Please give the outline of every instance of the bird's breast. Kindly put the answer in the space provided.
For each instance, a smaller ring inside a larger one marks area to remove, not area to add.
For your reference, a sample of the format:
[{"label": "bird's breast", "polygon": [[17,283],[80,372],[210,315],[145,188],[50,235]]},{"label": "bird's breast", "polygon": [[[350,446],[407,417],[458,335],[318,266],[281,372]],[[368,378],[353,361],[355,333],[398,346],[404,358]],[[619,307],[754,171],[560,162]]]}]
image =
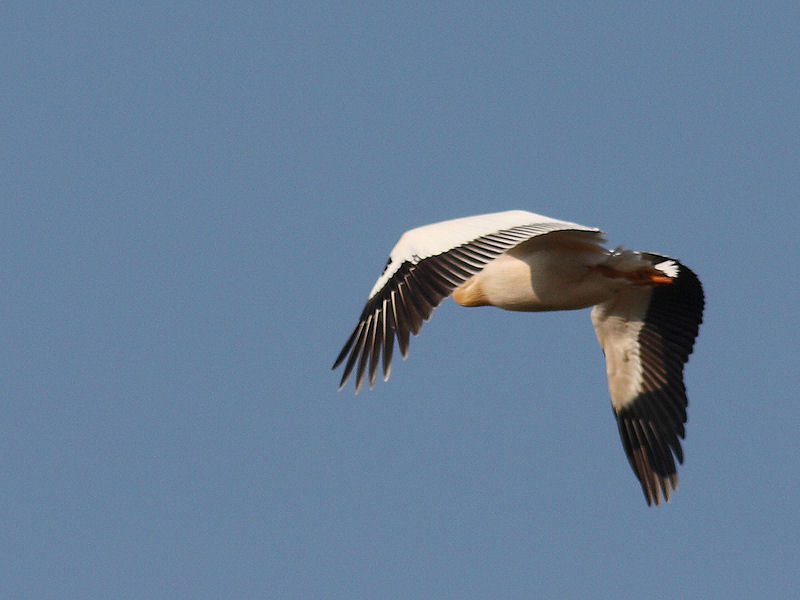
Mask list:
[{"label": "bird's breast", "polygon": [[569,310],[583,308],[605,301],[620,284],[600,275],[593,267],[602,259],[596,252],[588,252],[578,249],[571,252],[561,248],[506,253],[498,257],[454,292],[454,300],[465,306],[493,305],[507,310],[527,311]]}]

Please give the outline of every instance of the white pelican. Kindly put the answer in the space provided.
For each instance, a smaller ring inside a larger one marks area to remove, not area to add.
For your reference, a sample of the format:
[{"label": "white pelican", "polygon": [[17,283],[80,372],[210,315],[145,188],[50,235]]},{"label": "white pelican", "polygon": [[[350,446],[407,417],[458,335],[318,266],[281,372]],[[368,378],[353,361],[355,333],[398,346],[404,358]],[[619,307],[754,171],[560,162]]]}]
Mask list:
[{"label": "white pelican", "polygon": [[704,293],[696,275],[676,259],[656,254],[622,249],[608,250],[601,230],[518,210],[450,220],[413,229],[403,235],[392,250],[386,266],[371,291],[357,324],[333,365],[334,370],[346,360],[339,390],[356,368],[356,394],[368,372],[370,388],[374,385],[381,355],[384,380],[389,377],[395,337],[405,360],[409,348],[409,332],[415,335],[443,299],[451,294],[461,306],[494,306],[513,311],[569,310],[594,306],[590,316],[605,356],[610,395],[624,449],[632,468],[640,482],[648,505],[670,499],[671,491],[677,489],[677,474],[673,454],[681,464],[684,457],[679,439],[685,436],[687,398],[682,374],[698,332],[704,306]]}]

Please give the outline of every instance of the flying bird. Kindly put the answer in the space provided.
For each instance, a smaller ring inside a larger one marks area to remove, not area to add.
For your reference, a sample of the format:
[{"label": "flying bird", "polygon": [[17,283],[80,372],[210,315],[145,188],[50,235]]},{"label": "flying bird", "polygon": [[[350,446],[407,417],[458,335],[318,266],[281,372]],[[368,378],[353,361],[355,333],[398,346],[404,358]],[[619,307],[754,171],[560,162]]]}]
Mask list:
[{"label": "flying bird", "polygon": [[605,248],[604,231],[520,210],[515,210],[449,220],[413,229],[404,233],[392,250],[386,266],[370,292],[360,318],[333,365],[333,370],[345,363],[339,389],[343,387],[355,370],[356,394],[367,376],[371,389],[381,364],[384,381],[389,377],[395,338],[404,360],[408,355],[410,333],[417,334],[443,299],[451,295],[461,306],[494,306],[508,310],[530,312],[579,309],[593,306],[590,316],[605,357],[609,391],[625,453],[641,485],[648,505],[669,499],[678,482],[675,458],[682,464],[683,452],[679,438],[684,438],[688,403],[682,374],[702,321],[704,294],[698,277],[676,259],[654,253]]}]

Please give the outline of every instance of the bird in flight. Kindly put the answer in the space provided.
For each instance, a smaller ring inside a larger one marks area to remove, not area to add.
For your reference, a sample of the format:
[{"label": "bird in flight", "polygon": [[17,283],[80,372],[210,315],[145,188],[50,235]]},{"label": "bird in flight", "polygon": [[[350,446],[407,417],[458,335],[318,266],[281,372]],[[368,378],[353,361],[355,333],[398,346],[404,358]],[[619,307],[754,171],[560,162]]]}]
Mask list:
[{"label": "bird in flight", "polygon": [[389,377],[395,338],[404,360],[408,354],[410,333],[417,334],[443,299],[451,295],[461,306],[494,306],[508,310],[530,312],[579,309],[592,306],[591,319],[606,360],[609,391],[625,453],[641,485],[648,505],[669,499],[678,482],[675,458],[682,464],[683,452],[679,438],[684,438],[688,404],[682,370],[691,353],[704,310],[704,295],[698,276],[674,258],[646,252],[604,248],[604,234],[601,230],[520,210],[515,210],[449,220],[408,230],[395,245],[383,271],[373,287],[358,322],[333,365],[333,370],[344,364],[339,390],[355,371],[356,394],[367,377],[371,389],[381,365],[384,381]]}]

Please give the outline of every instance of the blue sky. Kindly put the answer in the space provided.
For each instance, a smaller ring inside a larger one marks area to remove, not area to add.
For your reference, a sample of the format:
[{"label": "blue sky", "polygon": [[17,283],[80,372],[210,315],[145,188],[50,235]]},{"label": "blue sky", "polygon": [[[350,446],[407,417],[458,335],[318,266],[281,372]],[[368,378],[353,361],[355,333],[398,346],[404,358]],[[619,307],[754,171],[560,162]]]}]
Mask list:
[{"label": "blue sky", "polygon": [[[3,418],[0,422],[0,590],[6,598],[481,598],[786,597],[795,591],[800,486],[797,324],[800,173],[800,10],[796,3],[540,4],[426,3],[397,6],[344,3],[69,4],[8,3],[0,11],[0,61],[2,345]],[[623,453],[607,395],[603,358],[586,311],[524,315],[445,302],[411,345],[410,356],[371,392],[336,391],[339,374],[329,371],[397,237],[407,229],[441,219],[518,208],[603,228],[612,244],[677,256],[699,274],[708,296],[705,321],[685,375],[691,404],[679,489],[670,505],[648,508]]]}]

